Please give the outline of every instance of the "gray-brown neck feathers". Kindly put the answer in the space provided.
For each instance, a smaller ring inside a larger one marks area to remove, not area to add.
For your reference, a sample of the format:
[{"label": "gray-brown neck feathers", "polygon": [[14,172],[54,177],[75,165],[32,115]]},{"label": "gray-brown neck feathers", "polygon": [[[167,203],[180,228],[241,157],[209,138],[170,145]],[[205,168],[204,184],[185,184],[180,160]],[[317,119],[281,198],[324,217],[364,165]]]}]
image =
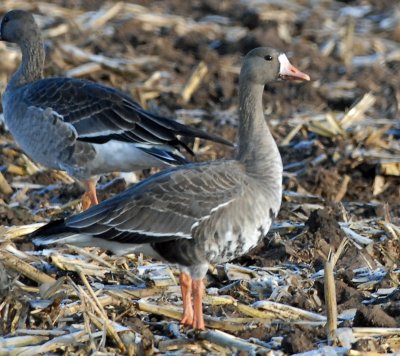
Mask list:
[{"label": "gray-brown neck feathers", "polygon": [[282,169],[282,161],[276,144],[272,136],[265,119],[263,111],[262,98],[264,86],[259,84],[254,83],[241,76],[239,85],[240,91],[239,96],[240,102],[239,113],[240,117],[239,138],[239,147],[238,160],[244,163],[248,174],[258,177],[263,177],[269,180],[281,183]]},{"label": "gray-brown neck feathers", "polygon": [[28,40],[24,38],[19,44],[22,54],[22,61],[18,69],[14,74],[11,79],[8,85],[10,87],[17,87],[34,81],[43,78],[43,70],[44,66],[45,54],[43,43],[39,30]]}]

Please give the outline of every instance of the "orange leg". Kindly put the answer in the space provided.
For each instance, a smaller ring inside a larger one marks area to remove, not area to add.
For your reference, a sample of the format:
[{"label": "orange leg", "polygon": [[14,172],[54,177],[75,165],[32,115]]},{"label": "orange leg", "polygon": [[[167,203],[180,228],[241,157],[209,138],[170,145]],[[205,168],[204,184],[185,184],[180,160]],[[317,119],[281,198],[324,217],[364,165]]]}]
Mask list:
[{"label": "orange leg", "polygon": [[86,190],[82,198],[82,210],[86,210],[92,206],[97,205],[98,203],[97,195],[96,190],[96,181],[92,180],[86,180],[84,182]]},{"label": "orange leg", "polygon": [[193,322],[192,326],[196,329],[200,330],[204,330],[205,326],[203,316],[202,301],[204,290],[204,284],[202,279],[198,279],[200,280],[193,280],[192,283],[193,295],[194,313]]},{"label": "orange leg", "polygon": [[181,324],[188,325],[192,325],[193,323],[193,309],[191,297],[192,287],[192,280],[189,274],[182,272],[181,271],[179,278],[181,290],[183,305],[183,316],[181,322]]}]

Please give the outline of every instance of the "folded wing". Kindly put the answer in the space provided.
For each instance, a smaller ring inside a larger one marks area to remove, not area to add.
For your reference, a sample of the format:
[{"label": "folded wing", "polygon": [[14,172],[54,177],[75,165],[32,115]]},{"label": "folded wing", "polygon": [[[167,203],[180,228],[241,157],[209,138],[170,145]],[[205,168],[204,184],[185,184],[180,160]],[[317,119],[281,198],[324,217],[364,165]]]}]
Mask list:
[{"label": "folded wing", "polygon": [[164,171],[136,185],[125,192],[105,201],[83,213],[79,214],[68,219],[47,225],[35,232],[33,237],[40,237],[41,242],[47,238],[55,235],[78,234],[89,235],[103,239],[132,244],[160,242],[184,238],[191,239],[191,229],[201,221],[208,218],[218,209],[241,197],[243,193],[243,177],[236,161],[224,161],[213,164],[195,164]]}]

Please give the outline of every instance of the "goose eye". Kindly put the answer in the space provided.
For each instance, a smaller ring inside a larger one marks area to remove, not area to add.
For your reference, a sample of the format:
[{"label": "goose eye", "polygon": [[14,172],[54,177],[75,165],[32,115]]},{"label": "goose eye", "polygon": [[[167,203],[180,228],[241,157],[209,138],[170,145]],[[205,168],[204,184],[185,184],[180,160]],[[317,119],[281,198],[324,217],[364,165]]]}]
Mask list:
[{"label": "goose eye", "polygon": [[9,18],[7,16],[3,18],[3,22],[5,23],[9,21]]},{"label": "goose eye", "polygon": [[271,55],[266,55],[264,58],[265,60],[270,61],[273,59]]}]

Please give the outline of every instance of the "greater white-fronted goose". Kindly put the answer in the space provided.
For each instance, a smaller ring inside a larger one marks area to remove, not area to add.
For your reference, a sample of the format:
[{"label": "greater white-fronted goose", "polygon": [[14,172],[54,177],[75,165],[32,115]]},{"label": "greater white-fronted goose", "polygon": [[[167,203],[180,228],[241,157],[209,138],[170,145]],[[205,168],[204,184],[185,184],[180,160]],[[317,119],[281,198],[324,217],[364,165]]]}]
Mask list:
[{"label": "greater white-fronted goose", "polygon": [[203,330],[202,298],[204,286],[202,280],[207,271],[209,264],[222,263],[244,254],[256,245],[265,236],[280,208],[282,188],[282,160],[263,114],[262,96],[265,84],[280,79],[310,80],[309,76],[301,72],[290,64],[286,56],[271,48],[257,48],[248,53],[242,66],[239,82],[239,113],[240,117],[238,154],[237,159],[188,164],[161,172],[143,181],[124,192],[82,213],[62,221],[51,222],[33,234],[35,244],[65,243],[104,247],[116,253],[142,252],[179,265],[181,270],[180,279],[184,312],[182,322]]},{"label": "greater white-fronted goose", "polygon": [[84,201],[84,208],[97,204],[96,183],[94,176],[115,171],[130,171],[147,168],[180,164],[189,162],[178,152],[179,147],[191,150],[180,140],[178,136],[198,137],[230,145],[226,140],[200,130],[188,127],[173,120],[161,117],[146,111],[127,95],[112,88],[89,81],[63,77],[42,79],[45,56],[43,42],[39,28],[31,14],[20,10],[13,10],[4,15],[0,27],[0,40],[16,43],[22,51],[22,62],[10,80],[2,98],[5,121],[11,133],[24,152],[34,160],[50,168],[64,170],[74,177],[85,181],[87,192]]}]

